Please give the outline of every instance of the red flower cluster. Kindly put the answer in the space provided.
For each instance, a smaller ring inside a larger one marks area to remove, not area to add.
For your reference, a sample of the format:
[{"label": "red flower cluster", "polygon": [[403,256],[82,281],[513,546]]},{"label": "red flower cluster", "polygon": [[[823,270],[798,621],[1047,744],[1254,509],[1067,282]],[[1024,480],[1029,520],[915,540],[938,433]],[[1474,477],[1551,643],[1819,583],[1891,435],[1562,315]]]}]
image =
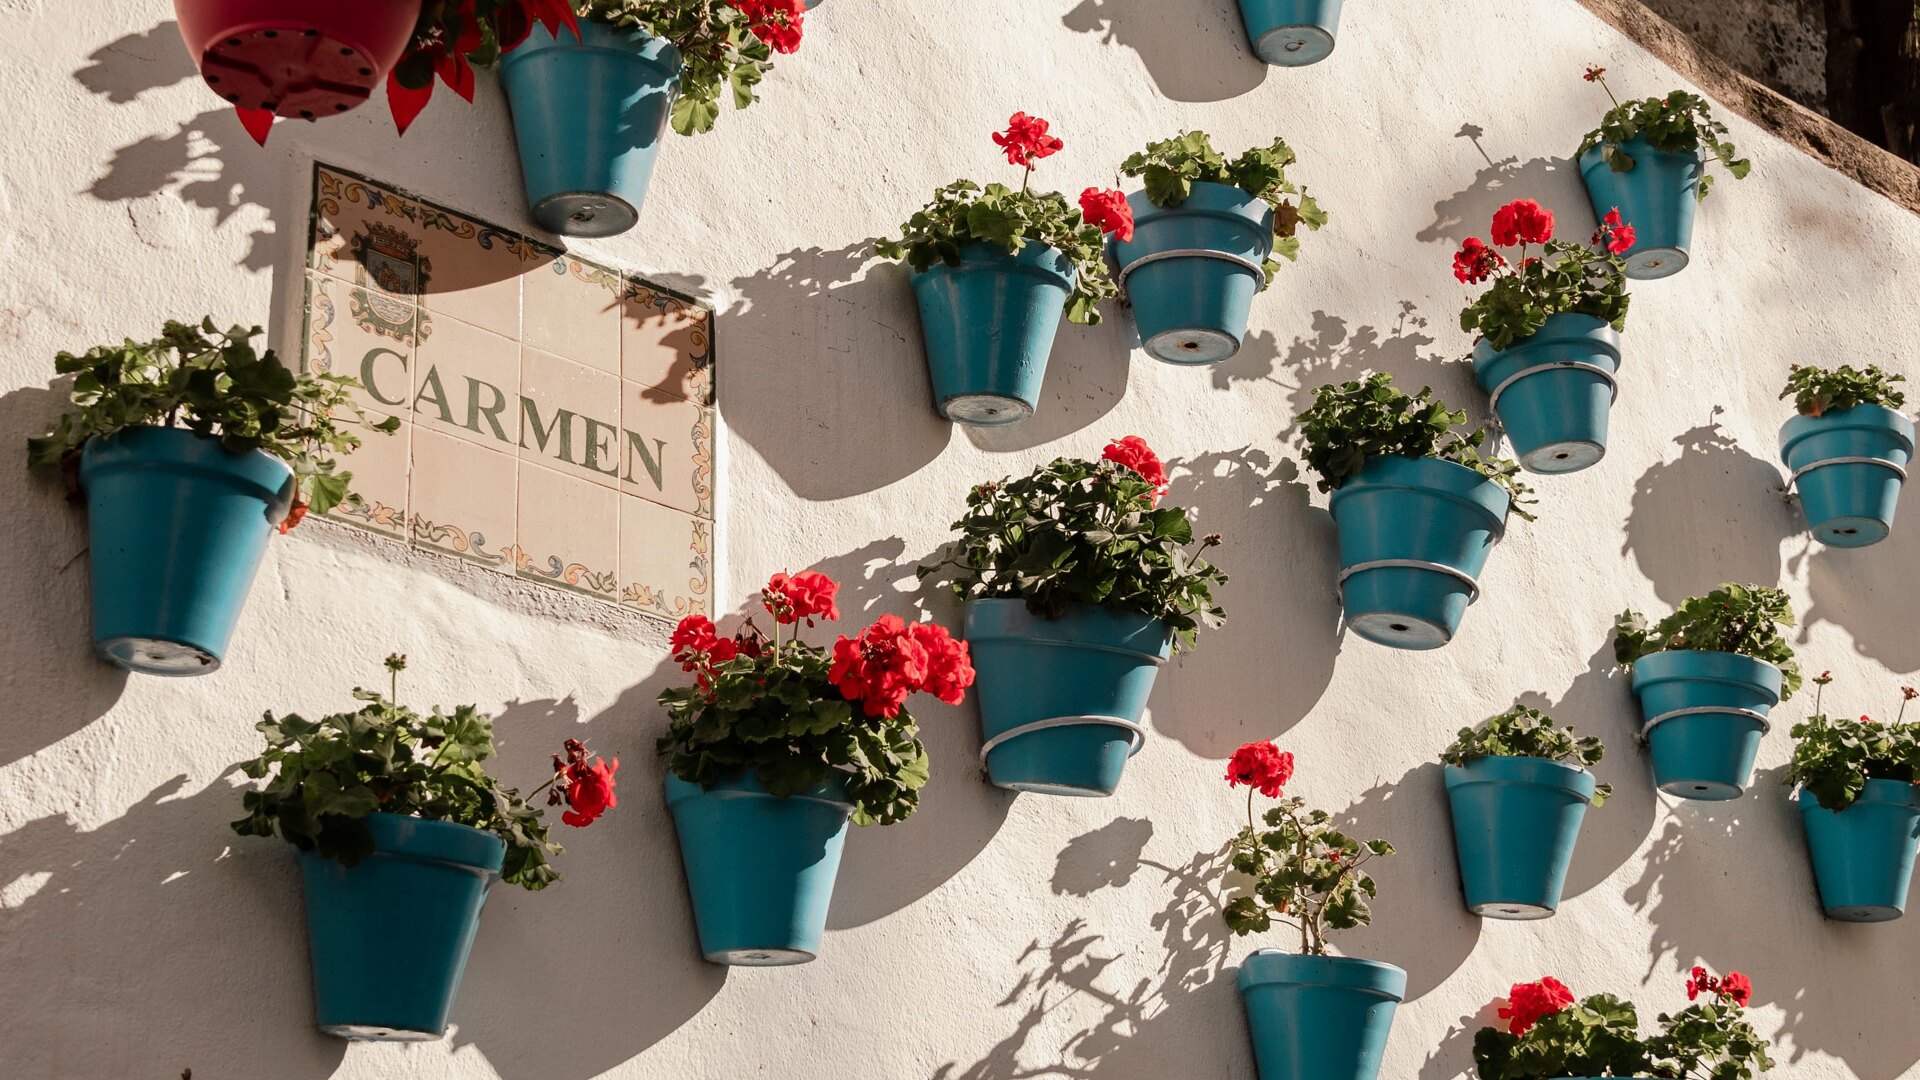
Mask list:
[{"label": "red flower cluster", "polygon": [[926,691],[948,704],[958,704],[975,677],[967,642],[954,640],[944,628],[934,624],[907,625],[896,615],[884,614],[856,638],[841,637],[835,642],[829,679],[848,700],[862,702],[865,715],[889,718],[897,716],[911,693]]},{"label": "red flower cluster", "polygon": [[1106,445],[1101,459],[1116,463],[1130,469],[1155,486],[1152,499],[1156,504],[1168,489],[1168,476],[1163,463],[1140,436],[1127,436]]},{"label": "red flower cluster", "polygon": [[1453,258],[1454,272],[1457,279],[1464,284],[1479,284],[1489,279],[1505,262],[1504,258],[1477,237],[1469,237]]},{"label": "red flower cluster", "polygon": [[1132,209],[1123,193],[1116,189],[1104,190],[1089,186],[1081,195],[1079,200],[1083,218],[1086,222],[1100,228],[1103,233],[1113,233],[1119,241],[1131,241],[1134,236],[1134,221]]},{"label": "red flower cluster", "polygon": [[828,621],[837,620],[839,616],[835,600],[838,584],[824,574],[815,571],[791,575],[784,573],[775,573],[762,593],[762,603],[779,624],[790,625],[803,619],[812,627],[816,617]]},{"label": "red flower cluster", "polygon": [[697,614],[684,617],[671,636],[672,659],[681,664],[683,671],[696,673],[696,683],[703,689],[710,689],[712,668],[741,656],[757,657],[761,654],[760,637],[755,633],[748,632],[731,637],[720,636],[714,623],[707,616]]},{"label": "red flower cluster", "polygon": [[[475,0],[460,0],[452,6],[451,21],[457,20],[458,36],[450,40],[440,35],[411,49],[399,65],[421,55],[430,56],[438,79],[470,103],[474,98],[476,79],[468,55],[485,44],[484,25]],[[536,22],[557,37],[563,26],[579,35],[577,19],[569,0],[511,0],[493,7],[485,18],[491,19],[499,53],[509,52],[524,42]],[[399,131],[402,136],[430,99],[435,85],[431,80],[417,89],[403,86],[396,75],[390,75],[387,82],[388,101]]]},{"label": "red flower cluster", "polygon": [[1228,764],[1226,777],[1231,787],[1246,786],[1258,788],[1261,794],[1271,799],[1282,796],[1284,785],[1289,782],[1294,771],[1294,756],[1288,752],[1281,752],[1270,739],[1245,744],[1235,751]]},{"label": "red flower cluster", "polygon": [[1049,156],[1063,148],[1064,144],[1061,140],[1048,134],[1049,122],[1043,119],[1029,116],[1023,112],[1017,112],[1010,117],[1008,130],[992,134],[993,141],[1004,150],[1009,163],[1031,169],[1035,161]]},{"label": "red flower cluster", "polygon": [[790,54],[798,50],[801,42],[806,5],[804,0],[727,0],[730,4],[744,13],[748,18],[751,32],[778,53]]},{"label": "red flower cluster", "polygon": [[1689,1000],[1695,1000],[1700,993],[1712,994],[1718,1000],[1732,1003],[1743,1008],[1749,1004],[1752,994],[1752,984],[1748,977],[1736,971],[1731,971],[1722,978],[1713,977],[1703,966],[1694,966],[1685,985]]},{"label": "red flower cluster", "polygon": [[1606,69],[1602,67],[1589,65],[1585,70],[1583,77],[1584,81],[1593,82],[1601,81],[1603,79]]},{"label": "red flower cluster", "polygon": [[1509,1032],[1515,1036],[1524,1035],[1541,1019],[1569,1008],[1574,1003],[1574,996],[1568,987],[1554,977],[1547,976],[1535,982],[1515,984],[1509,990],[1508,1005],[1498,1011],[1498,1018],[1509,1020]]},{"label": "red flower cluster", "polygon": [[591,754],[580,740],[566,739],[563,754],[553,755],[554,777],[548,800],[549,805],[558,805],[563,801],[569,806],[560,819],[567,825],[580,828],[589,826],[608,809],[616,807],[615,778],[620,760],[604,761]]},{"label": "red flower cluster", "polygon": [[1603,247],[1612,254],[1619,255],[1624,254],[1634,246],[1636,234],[1633,226],[1623,221],[1619,210],[1616,206],[1610,210],[1594,233],[1591,244],[1596,247]]},{"label": "red flower cluster", "polygon": [[1541,244],[1552,238],[1554,226],[1554,217],[1551,211],[1544,209],[1535,200],[1517,200],[1503,206],[1495,212],[1491,226],[1491,235],[1496,246],[1509,247],[1521,244]]},{"label": "red flower cluster", "polygon": [[279,534],[286,535],[302,521],[309,511],[307,500],[296,496],[291,506],[288,514],[277,527]]}]

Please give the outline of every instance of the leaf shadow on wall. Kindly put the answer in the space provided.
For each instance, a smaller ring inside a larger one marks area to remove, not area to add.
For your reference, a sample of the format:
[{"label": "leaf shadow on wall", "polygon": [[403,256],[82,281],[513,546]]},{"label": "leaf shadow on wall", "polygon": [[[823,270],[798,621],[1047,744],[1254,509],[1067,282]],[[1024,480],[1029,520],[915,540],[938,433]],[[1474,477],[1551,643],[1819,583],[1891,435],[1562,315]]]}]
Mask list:
[{"label": "leaf shadow on wall", "polygon": [[1213,889],[1226,869],[1226,850],[1199,853],[1182,866],[1167,865],[1143,856],[1154,831],[1151,821],[1123,817],[1070,841],[1058,856],[1051,888],[1059,896],[1086,897],[1107,888],[1166,887],[1168,902],[1150,921],[1161,934],[1161,954],[1153,974],[1128,985],[1108,973],[1117,962],[1141,953],[1122,942],[1109,943],[1082,918],[1070,919],[1049,941],[1038,938],[1004,957],[982,957],[990,966],[1014,966],[1021,973],[998,1004],[1016,1012],[1011,1031],[977,1061],[948,1061],[934,1072],[931,1080],[1027,1080],[1044,1076],[1069,1080],[1150,1080],[1195,1075],[1196,1063],[1217,1060],[1225,1046],[1238,1058],[1246,1038],[1228,958],[1230,937]]},{"label": "leaf shadow on wall", "polygon": [[[1281,433],[1284,437],[1296,433],[1296,418],[1314,402],[1314,391],[1321,385],[1356,379],[1369,372],[1385,372],[1410,393],[1429,385],[1454,408],[1471,408],[1480,400],[1473,383],[1471,367],[1432,348],[1437,340],[1429,333],[1430,321],[1412,301],[1399,301],[1391,327],[1364,324],[1350,327],[1348,318],[1314,310],[1309,333],[1294,338],[1283,354],[1272,342],[1268,330],[1248,338],[1253,344],[1212,370],[1215,389],[1225,390],[1240,382],[1265,381],[1288,389],[1288,426]],[[1276,364],[1284,368],[1292,379],[1276,374]]]},{"label": "leaf shadow on wall", "polygon": [[[621,758],[619,804],[587,829],[561,824],[558,808],[545,811],[552,839],[568,849],[556,862],[563,880],[537,893],[497,883],[491,893],[453,1017],[452,1049],[472,1044],[503,1080],[590,1080],[643,1053],[698,1013],[723,987],[729,969],[704,962],[693,942],[693,918],[677,872],[677,849],[654,767],[651,736],[627,716],[603,714],[582,725],[577,703],[571,699],[510,702],[494,719],[499,755],[490,763],[503,782],[528,792],[546,781],[548,757],[568,738],[580,738],[604,758]],[[670,682],[664,669],[634,691],[650,698]],[[592,993],[581,994],[581,972],[592,971]]]},{"label": "leaf shadow on wall", "polygon": [[[1897,521],[1890,537],[1865,549],[1836,549],[1817,544],[1809,537],[1806,548],[1789,561],[1789,568],[1798,571],[1804,563],[1811,599],[1801,618],[1798,643],[1808,644],[1813,624],[1825,621],[1840,627],[1850,634],[1855,652],[1903,675],[1920,670],[1920,634],[1915,634],[1911,593],[1887,588],[1890,582],[1913,582],[1920,574],[1920,526],[1909,520],[1904,526]],[[1794,511],[1804,529],[1804,517]]]},{"label": "leaf shadow on wall", "polygon": [[1639,850],[1654,826],[1658,801],[1646,760],[1636,741],[1642,721],[1626,677],[1615,670],[1610,636],[1592,656],[1586,670],[1574,678],[1556,700],[1543,693],[1522,693],[1513,703],[1537,708],[1551,716],[1558,726],[1572,726],[1579,734],[1600,737],[1606,753],[1592,771],[1599,782],[1612,784],[1613,795],[1603,806],[1587,810],[1563,890],[1563,903],[1604,883]]},{"label": "leaf shadow on wall", "polygon": [[242,813],[230,772],[195,792],[180,775],[156,787],[125,814],[94,829],[81,829],[66,817],[37,818],[0,837],[0,884],[10,896],[0,907],[0,1036],[11,1075],[53,1077],[175,1076],[188,1067],[207,1077],[274,1077],[278,1080],[326,1080],[341,1062],[346,1044],[315,1031],[299,876],[288,844],[236,836],[227,824]]},{"label": "leaf shadow on wall", "polygon": [[[124,691],[129,674],[96,659],[91,652],[90,583],[85,507],[66,501],[59,477],[16,467],[0,471],[0,500],[13,511],[0,518],[0,540],[13,555],[0,570],[0,594],[10,598],[10,633],[0,637],[0,695],[11,704],[5,723],[0,723],[0,768],[79,733],[111,710]],[[71,378],[58,379],[48,388],[27,387],[0,396],[0,431],[37,435],[46,432],[69,401]]]},{"label": "leaf shadow on wall", "polygon": [[807,500],[826,501],[872,492],[913,474],[939,455],[951,439],[951,425],[935,413],[905,269],[889,264],[866,273],[871,245],[865,240],[837,249],[805,248],[782,253],[770,267],[732,282],[743,303],[725,314],[717,335],[720,408],[731,431],[749,444],[797,495]]},{"label": "leaf shadow on wall", "polygon": [[1418,1080],[1457,1080],[1475,1075],[1472,1053],[1475,1036],[1481,1027],[1506,1025],[1497,1015],[1503,1001],[1496,999],[1483,1006],[1477,1013],[1459,1016],[1448,1028],[1441,1040],[1429,1053],[1417,1075]]},{"label": "leaf shadow on wall", "polygon": [[[1252,446],[1168,460],[1173,479],[1163,504],[1192,508],[1196,534],[1221,533],[1223,541],[1207,555],[1230,576],[1215,598],[1228,613],[1225,627],[1201,631],[1198,649],[1173,661],[1157,680],[1150,702],[1152,727],[1203,758],[1222,759],[1250,739],[1277,737],[1296,725],[1319,701],[1331,680],[1339,647],[1339,609],[1332,590],[1337,571],[1336,542],[1331,518],[1311,510],[1308,485],[1292,459],[1275,460],[1264,450]],[[1265,567],[1286,567],[1285,573],[1262,573]]]},{"label": "leaf shadow on wall", "polygon": [[1416,234],[1416,240],[1456,247],[1471,235],[1485,237],[1495,209],[1517,199],[1533,199],[1556,213],[1557,236],[1581,240],[1594,225],[1591,205],[1574,162],[1568,158],[1536,157],[1523,161],[1515,155],[1496,159],[1481,144],[1486,132],[1479,125],[1467,123],[1455,135],[1471,145],[1472,153],[1461,152],[1463,162],[1479,161],[1471,184],[1439,200],[1434,207],[1434,220]]},{"label": "leaf shadow on wall", "polygon": [[[1801,531],[1795,512],[1783,497],[1783,476],[1772,464],[1749,453],[1713,419],[1724,410],[1715,405],[1707,423],[1685,431],[1671,440],[1682,449],[1678,457],[1650,467],[1636,482],[1621,553],[1632,555],[1662,601],[1671,606],[1729,581],[1774,586],[1781,577],[1781,544]],[[1666,614],[1647,612],[1654,619]]]},{"label": "leaf shadow on wall", "polygon": [[[1841,1059],[1855,1077],[1897,1077],[1920,1062],[1920,1029],[1909,1021],[1920,998],[1912,986],[1910,958],[1920,943],[1920,929],[1911,918],[1890,924],[1852,925],[1824,920],[1808,859],[1798,851],[1778,859],[1781,846],[1805,850],[1799,815],[1782,782],[1785,766],[1757,771],[1746,798],[1725,802],[1672,801],[1646,858],[1640,880],[1627,888],[1623,897],[1652,925],[1646,983],[1658,989],[1662,1002],[1675,1003],[1686,971],[1697,962],[1720,972],[1735,968],[1753,977],[1755,1008],[1774,1007],[1786,1013],[1775,1038],[1776,1058],[1791,1066],[1815,1052]],[[1769,1018],[1760,1015],[1755,1026],[1767,1034]]]},{"label": "leaf shadow on wall", "polygon": [[[214,214],[216,227],[249,206],[272,217],[276,208],[288,203],[283,181],[284,159],[255,145],[230,108],[220,104],[208,90],[205,99],[218,105],[179,124],[172,134],[150,136],[116,149],[106,169],[86,191],[100,201],[126,203],[141,241],[162,246],[190,243],[191,225],[182,218],[171,231],[163,225],[171,199]],[[148,91],[199,78],[175,22],[164,22],[145,32],[123,37],[91,53],[89,65],[73,73],[77,82],[114,105],[132,102]],[[251,248],[240,264],[251,271],[269,271],[276,264],[275,229],[269,225],[253,232]]]},{"label": "leaf shadow on wall", "polygon": [[[1061,19],[1070,31],[1099,34],[1103,42],[1132,48],[1141,59],[1161,96],[1184,103],[1218,101],[1238,97],[1258,87],[1268,76],[1268,66],[1252,53],[1235,0],[1218,0],[1197,4],[1170,4],[1160,0],[1082,0]],[[1177,133],[1167,132],[1155,137],[1169,137]]]},{"label": "leaf shadow on wall", "polygon": [[995,427],[963,427],[966,437],[978,448],[992,452],[1011,452],[1044,446],[1095,423],[1114,409],[1127,394],[1138,340],[1124,304],[1106,303],[1100,324],[1079,326],[1062,318],[1051,349],[1035,415],[1018,423]]}]

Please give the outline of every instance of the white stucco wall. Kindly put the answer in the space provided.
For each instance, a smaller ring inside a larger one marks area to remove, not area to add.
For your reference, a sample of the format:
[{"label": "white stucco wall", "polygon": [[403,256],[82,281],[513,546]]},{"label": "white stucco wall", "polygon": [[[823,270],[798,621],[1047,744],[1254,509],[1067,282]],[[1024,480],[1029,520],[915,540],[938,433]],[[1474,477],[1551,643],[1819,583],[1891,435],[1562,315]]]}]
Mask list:
[{"label": "white stucco wall", "polygon": [[[1777,782],[1801,698],[1781,708],[1750,797],[1722,805],[1676,802],[1651,791],[1625,680],[1609,672],[1609,621],[1625,605],[1652,611],[1727,579],[1783,582],[1804,612],[1803,663],[1835,670],[1837,708],[1883,712],[1920,662],[1912,621],[1920,516],[1863,553],[1810,550],[1772,464],[1789,362],[1877,362],[1913,375],[1920,220],[1729,116],[1754,177],[1724,186],[1703,211],[1692,268],[1636,288],[1610,454],[1590,472],[1542,481],[1541,521],[1512,528],[1458,640],[1437,653],[1400,653],[1336,635],[1333,528],[1286,440],[1312,385],[1378,368],[1484,411],[1464,371],[1449,250],[1508,198],[1539,197],[1577,237],[1591,222],[1568,156],[1601,107],[1580,66],[1605,62],[1621,92],[1659,93],[1676,78],[1570,0],[1352,3],[1332,60],[1306,71],[1270,70],[1249,58],[1230,0],[830,0],[750,111],[724,114],[715,135],[668,144],[638,231],[582,250],[697,291],[717,304],[724,446],[721,611],[737,611],[769,570],[818,566],[845,582],[844,621],[923,608],[956,626],[951,598],[915,591],[911,567],[940,544],[969,484],[1135,433],[1182,464],[1172,497],[1226,537],[1228,627],[1164,674],[1150,706],[1155,735],[1110,801],[1014,797],[979,780],[973,708],[918,703],[936,772],[917,817],[851,838],[822,960],[799,969],[729,971],[700,962],[651,744],[664,724],[651,700],[677,677],[653,623],[574,618],[546,593],[490,579],[476,594],[444,559],[406,556],[324,523],[273,544],[225,670],[186,682],[126,677],[89,657],[83,520],[43,478],[0,467],[0,1075],[38,1080],[265,1080],[555,1080],[754,1077],[839,1080],[1252,1077],[1232,968],[1259,941],[1230,939],[1195,888],[1240,808],[1218,777],[1233,746],[1269,735],[1300,757],[1295,790],[1401,847],[1381,868],[1376,926],[1338,937],[1340,950],[1402,964],[1412,981],[1382,1077],[1442,1080],[1468,1068],[1471,1034],[1509,983],[1545,974],[1671,1009],[1694,961],[1753,975],[1758,1026],[1776,1037],[1782,1075],[1812,1080],[1920,1078],[1913,972],[1920,920],[1857,928],[1820,919],[1798,825]],[[197,80],[161,0],[0,0],[9,108],[0,112],[0,432],[13,447],[57,412],[50,356],[187,316],[270,321],[276,342],[294,350],[311,160],[336,162],[486,218],[528,229],[502,93],[488,75],[472,108],[443,93],[404,141],[378,106],[316,125],[282,124],[262,151]],[[1038,178],[1075,194],[1148,138],[1198,126],[1232,149],[1284,133],[1334,219],[1257,304],[1248,348],[1222,369],[1181,371],[1130,353],[1128,319],[1061,331],[1039,416],[1008,431],[955,430],[933,415],[904,273],[862,253],[952,176],[1009,177],[986,136],[1018,108],[1050,118],[1067,145]],[[561,737],[578,734],[626,762],[620,809],[570,842],[561,886],[493,894],[447,1042],[409,1048],[344,1044],[313,1033],[298,886],[284,846],[233,837],[235,763],[254,754],[261,710],[330,711],[395,648],[413,656],[404,691],[414,703],[474,701],[498,713],[506,778],[531,784]],[[1436,755],[1452,733],[1519,698],[1606,738],[1616,800],[1590,816],[1560,915],[1541,924],[1482,923],[1461,910]]]}]

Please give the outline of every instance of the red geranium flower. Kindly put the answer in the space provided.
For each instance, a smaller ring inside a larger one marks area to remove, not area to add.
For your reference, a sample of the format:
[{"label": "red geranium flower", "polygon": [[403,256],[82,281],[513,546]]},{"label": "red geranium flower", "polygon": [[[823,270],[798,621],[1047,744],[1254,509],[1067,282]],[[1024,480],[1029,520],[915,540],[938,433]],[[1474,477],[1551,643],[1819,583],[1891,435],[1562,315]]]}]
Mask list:
[{"label": "red geranium flower", "polygon": [[579,740],[569,739],[564,742],[564,755],[553,755],[555,774],[554,783],[549,796],[549,805],[555,805],[564,800],[570,808],[562,814],[562,821],[567,825],[583,828],[591,824],[608,809],[616,807],[615,776],[619,767],[619,760],[603,761],[592,755]]},{"label": "red geranium flower", "polygon": [[778,623],[790,625],[803,619],[812,627],[815,617],[828,621],[837,620],[839,616],[835,600],[838,584],[824,574],[816,572],[804,572],[792,575],[783,572],[774,574],[762,594],[763,605]]},{"label": "red geranium flower", "polygon": [[806,9],[805,0],[727,0],[730,4],[744,13],[748,18],[751,32],[775,51],[784,54],[792,54],[800,46]]},{"label": "red geranium flower", "polygon": [[1748,977],[1736,971],[1731,971],[1723,978],[1713,977],[1703,966],[1694,966],[1685,985],[1689,999],[1694,1001],[1701,992],[1712,994],[1717,1000],[1728,1001],[1743,1008],[1749,1003],[1752,993],[1752,984]]},{"label": "red geranium flower", "polygon": [[1283,787],[1290,780],[1294,770],[1294,756],[1290,753],[1280,751],[1269,739],[1245,744],[1235,751],[1228,764],[1226,777],[1231,787],[1246,786],[1257,788],[1265,797],[1278,798],[1283,794]]},{"label": "red geranium flower", "polygon": [[1552,237],[1554,222],[1553,214],[1533,200],[1517,200],[1497,209],[1492,220],[1491,232],[1494,245],[1508,247],[1523,243],[1530,244],[1543,243]]},{"label": "red geranium flower", "polygon": [[1602,67],[1589,65],[1585,70],[1583,77],[1584,81],[1593,82],[1600,81],[1604,76],[1606,69]]},{"label": "red geranium flower", "polygon": [[1559,1012],[1573,1005],[1574,998],[1569,988],[1554,977],[1547,976],[1535,982],[1515,984],[1509,989],[1508,1006],[1498,1010],[1498,1018],[1509,1020],[1509,1032],[1516,1036],[1525,1034],[1542,1018]]},{"label": "red geranium flower", "polygon": [[886,613],[856,638],[840,637],[835,644],[828,678],[848,700],[862,702],[865,715],[892,718],[898,715],[908,696],[924,687],[930,670],[927,650],[899,617]]},{"label": "red geranium flower", "polygon": [[1134,236],[1134,221],[1132,209],[1124,194],[1116,189],[1104,190],[1089,186],[1079,198],[1084,221],[1100,228],[1103,233],[1113,233],[1119,241],[1131,241]]},{"label": "red geranium flower", "polygon": [[1615,255],[1623,254],[1632,248],[1635,242],[1636,234],[1632,225],[1624,223],[1617,207],[1610,210],[1598,227],[1591,242],[1594,247],[1605,245],[1606,250]]},{"label": "red geranium flower", "polygon": [[309,511],[308,503],[303,499],[296,497],[291,506],[288,514],[278,526],[278,532],[282,535],[287,534],[301,522]]},{"label": "red geranium flower", "polygon": [[992,134],[993,141],[1004,150],[1010,164],[1031,168],[1035,161],[1049,156],[1063,148],[1064,144],[1059,138],[1048,135],[1049,122],[1043,119],[1029,116],[1023,112],[1017,112],[1010,118],[1008,130]]},{"label": "red geranium flower", "polygon": [[1106,445],[1102,455],[1103,460],[1114,462],[1130,469],[1155,486],[1152,498],[1156,504],[1168,489],[1168,478],[1164,465],[1140,436],[1127,436]]},{"label": "red geranium flower", "polygon": [[1488,280],[1505,262],[1503,257],[1477,237],[1469,237],[1453,258],[1454,273],[1457,279],[1464,284],[1477,284]]},{"label": "red geranium flower", "polygon": [[953,639],[945,627],[931,623],[919,623],[909,627],[909,634],[927,653],[927,672],[922,689],[948,705],[958,705],[964,698],[964,691],[975,683],[975,671],[971,662],[968,642]]}]

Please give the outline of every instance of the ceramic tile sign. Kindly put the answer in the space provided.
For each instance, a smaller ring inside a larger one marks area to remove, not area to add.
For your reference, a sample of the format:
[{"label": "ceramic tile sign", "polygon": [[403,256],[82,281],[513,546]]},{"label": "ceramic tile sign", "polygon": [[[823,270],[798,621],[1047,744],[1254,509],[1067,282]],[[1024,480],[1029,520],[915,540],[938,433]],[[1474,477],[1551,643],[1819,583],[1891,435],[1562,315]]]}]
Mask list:
[{"label": "ceramic tile sign", "polygon": [[401,429],[391,437],[371,433],[345,463],[365,504],[331,512],[335,519],[533,582],[668,619],[707,610],[713,553],[713,313],[688,297],[328,165],[315,169],[302,360],[308,371],[347,374],[361,381],[360,402],[376,419],[397,415]]}]

